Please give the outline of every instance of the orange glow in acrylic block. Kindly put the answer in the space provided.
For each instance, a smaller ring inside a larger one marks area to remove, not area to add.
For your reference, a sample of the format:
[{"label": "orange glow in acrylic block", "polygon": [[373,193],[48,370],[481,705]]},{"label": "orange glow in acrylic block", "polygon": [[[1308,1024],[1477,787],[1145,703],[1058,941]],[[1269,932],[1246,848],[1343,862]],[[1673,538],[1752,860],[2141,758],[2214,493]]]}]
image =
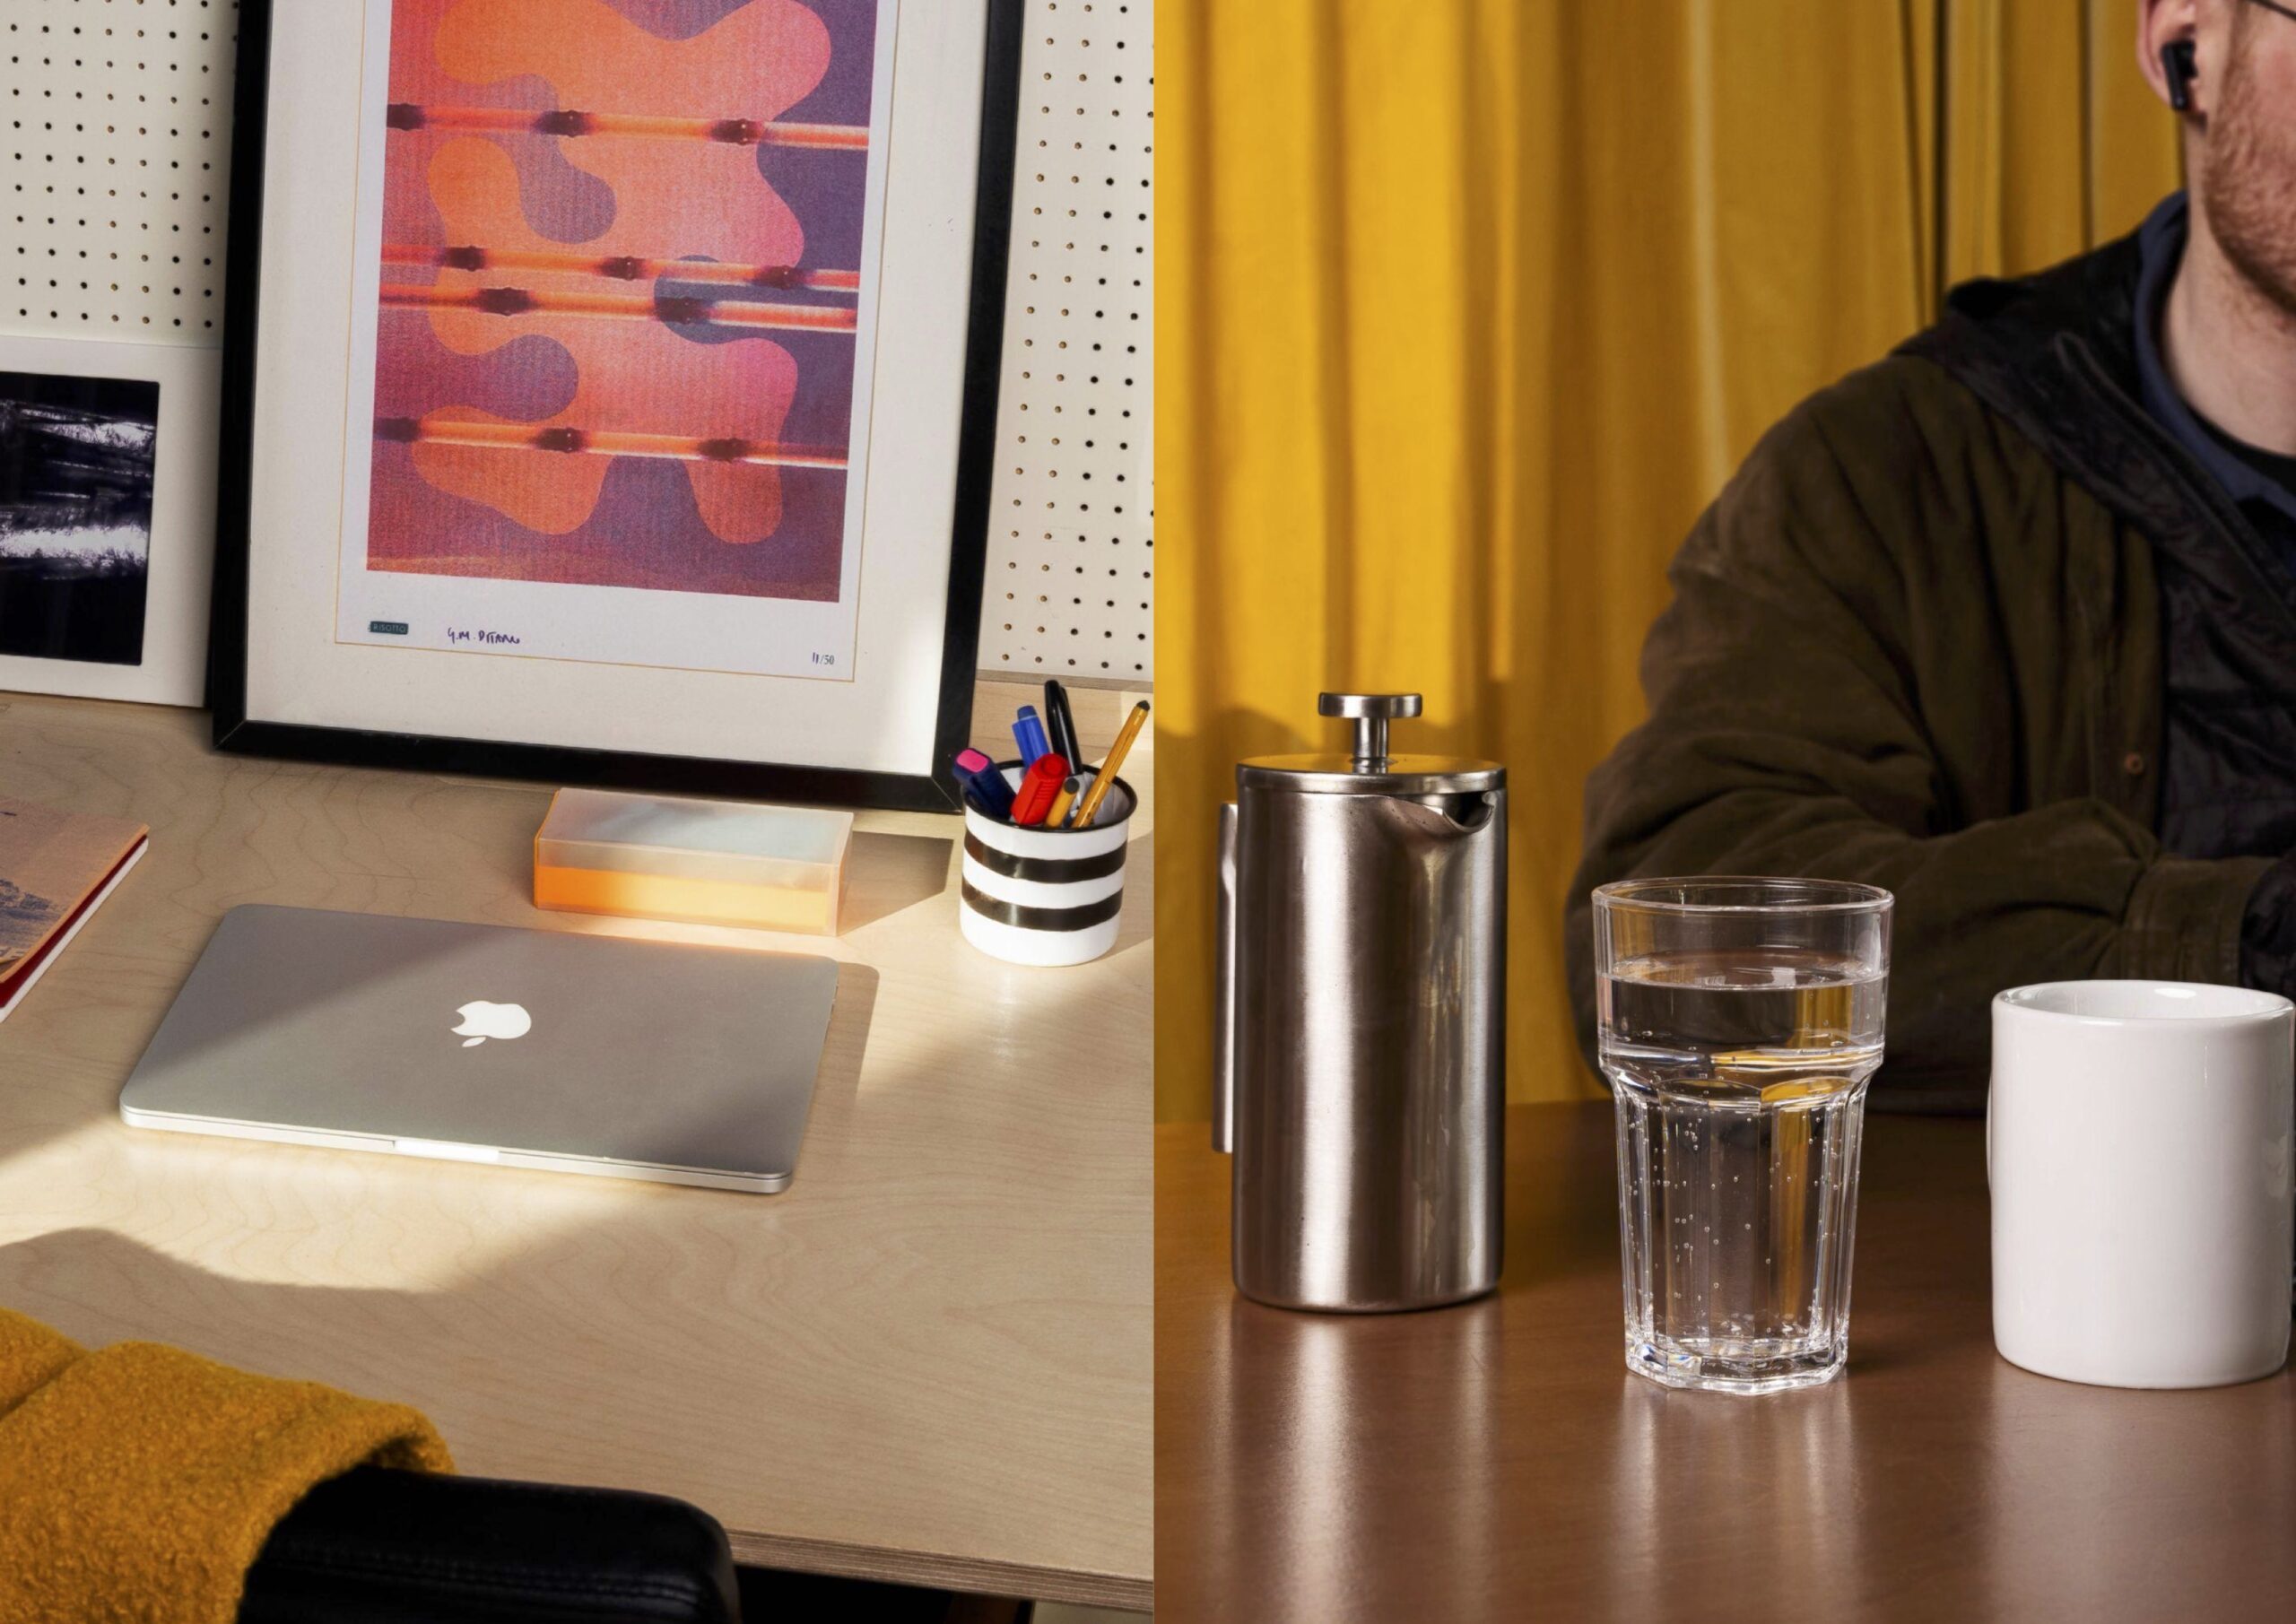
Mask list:
[{"label": "orange glow in acrylic block", "polygon": [[850,812],[570,789],[558,791],[535,840],[534,900],[537,908],[820,934],[837,934],[853,818]]}]

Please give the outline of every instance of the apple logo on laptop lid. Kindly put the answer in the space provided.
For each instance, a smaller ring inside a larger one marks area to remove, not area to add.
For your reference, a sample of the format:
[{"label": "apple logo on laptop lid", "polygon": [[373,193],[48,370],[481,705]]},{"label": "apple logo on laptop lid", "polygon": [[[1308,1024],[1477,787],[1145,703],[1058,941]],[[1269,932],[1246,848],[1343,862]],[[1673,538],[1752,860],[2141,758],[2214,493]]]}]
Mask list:
[{"label": "apple logo on laptop lid", "polygon": [[479,1046],[491,1038],[508,1040],[525,1037],[532,1028],[531,1017],[524,1006],[516,1003],[496,1003],[481,1000],[465,1003],[456,1012],[462,1019],[461,1023],[451,1029],[453,1034],[465,1038],[464,1048]]}]

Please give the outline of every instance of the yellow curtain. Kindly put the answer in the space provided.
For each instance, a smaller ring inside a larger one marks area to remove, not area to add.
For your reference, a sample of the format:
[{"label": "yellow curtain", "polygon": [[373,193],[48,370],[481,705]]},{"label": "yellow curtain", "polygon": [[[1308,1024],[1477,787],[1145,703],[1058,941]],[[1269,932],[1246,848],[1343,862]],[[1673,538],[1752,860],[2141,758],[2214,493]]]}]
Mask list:
[{"label": "yellow curtain", "polygon": [[1402,726],[1400,748],[1487,756],[1509,765],[1511,799],[1509,1097],[1549,1100],[1595,1092],[1570,1038],[1560,954],[1562,895],[1578,854],[1582,777],[1644,711],[1634,662],[1680,538],[1757,436],[1804,395],[1880,354],[1933,317],[1946,282],[2047,264],[2128,229],[2179,178],[2174,124],[2136,75],[2133,0],[1164,0],[1158,12],[1159,923],[1157,1108],[1161,1120],[1208,1116],[1212,873],[1214,820],[1239,757],[1335,743],[1314,706],[1320,689],[1422,690],[1426,717]]}]

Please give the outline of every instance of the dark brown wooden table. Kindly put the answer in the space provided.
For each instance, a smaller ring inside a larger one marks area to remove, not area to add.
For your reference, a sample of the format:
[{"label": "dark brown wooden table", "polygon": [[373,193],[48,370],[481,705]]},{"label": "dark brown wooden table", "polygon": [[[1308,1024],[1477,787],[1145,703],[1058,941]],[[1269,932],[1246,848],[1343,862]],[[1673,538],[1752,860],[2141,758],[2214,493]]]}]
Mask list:
[{"label": "dark brown wooden table", "polygon": [[2028,1374],[1998,1359],[1990,1342],[1987,1200],[1980,1123],[1874,1116],[1867,1125],[1848,1372],[1826,1388],[1755,1398],[1670,1392],[1624,1371],[1610,1107],[1516,1107],[1508,1120],[1507,1264],[1500,1292],[1469,1306],[1404,1316],[1324,1316],[1269,1310],[1236,1296],[1228,1275],[1228,1158],[1212,1153],[1201,1124],[1160,1127],[1156,1163],[1156,1576],[1159,1620],[1590,1619],[2296,1620],[2296,1374],[2215,1391],[2142,1393],[2080,1386]]}]

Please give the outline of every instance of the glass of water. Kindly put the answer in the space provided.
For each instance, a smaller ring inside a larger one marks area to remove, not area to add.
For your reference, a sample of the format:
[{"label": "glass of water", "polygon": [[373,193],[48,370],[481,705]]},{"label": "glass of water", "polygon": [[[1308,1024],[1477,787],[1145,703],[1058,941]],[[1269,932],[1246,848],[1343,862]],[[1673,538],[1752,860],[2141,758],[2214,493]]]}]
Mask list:
[{"label": "glass of water", "polygon": [[1862,1119],[1868,1084],[1883,1056],[1892,901],[1889,892],[1869,886],[1817,880],[1718,877],[1622,881],[1594,892],[1600,1061],[1616,1105],[1627,1366],[1668,1386],[1757,1394],[1827,1382],[1845,1366]]}]

